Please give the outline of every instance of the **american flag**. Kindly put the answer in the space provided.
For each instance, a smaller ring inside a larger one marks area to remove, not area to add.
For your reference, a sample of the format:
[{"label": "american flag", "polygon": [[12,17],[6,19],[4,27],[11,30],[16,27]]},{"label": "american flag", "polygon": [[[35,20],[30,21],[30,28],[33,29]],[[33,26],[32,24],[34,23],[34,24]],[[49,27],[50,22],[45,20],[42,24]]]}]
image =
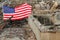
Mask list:
[{"label": "american flag", "polygon": [[31,14],[32,10],[31,11],[32,7],[32,6],[26,3],[23,4],[18,6],[14,8],[4,5],[3,8],[3,20],[7,20],[8,19],[12,16],[13,16],[12,20],[20,20],[27,17]]}]

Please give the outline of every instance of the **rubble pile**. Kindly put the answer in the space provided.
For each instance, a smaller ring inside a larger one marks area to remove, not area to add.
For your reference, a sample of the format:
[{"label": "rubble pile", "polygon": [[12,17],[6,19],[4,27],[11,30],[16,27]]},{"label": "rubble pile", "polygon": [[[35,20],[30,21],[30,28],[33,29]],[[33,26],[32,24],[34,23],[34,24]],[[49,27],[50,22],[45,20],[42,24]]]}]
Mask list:
[{"label": "rubble pile", "polygon": [[27,28],[5,28],[3,32],[2,32],[0,36],[0,40],[5,40],[3,39],[8,40],[36,40],[34,34],[31,29]]}]

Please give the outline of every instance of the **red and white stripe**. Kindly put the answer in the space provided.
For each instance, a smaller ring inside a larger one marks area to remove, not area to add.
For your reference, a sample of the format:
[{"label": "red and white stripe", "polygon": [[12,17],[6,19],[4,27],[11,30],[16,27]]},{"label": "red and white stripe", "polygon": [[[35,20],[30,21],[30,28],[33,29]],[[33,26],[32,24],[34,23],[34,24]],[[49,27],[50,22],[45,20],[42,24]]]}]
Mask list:
[{"label": "red and white stripe", "polygon": [[15,13],[7,14],[3,14],[4,20],[8,19],[9,18],[13,15],[12,21],[13,20],[19,19],[17,20],[25,18],[29,16],[31,14],[32,10],[31,11],[32,6],[27,4],[26,2],[25,4],[23,4],[20,6],[15,7]]}]

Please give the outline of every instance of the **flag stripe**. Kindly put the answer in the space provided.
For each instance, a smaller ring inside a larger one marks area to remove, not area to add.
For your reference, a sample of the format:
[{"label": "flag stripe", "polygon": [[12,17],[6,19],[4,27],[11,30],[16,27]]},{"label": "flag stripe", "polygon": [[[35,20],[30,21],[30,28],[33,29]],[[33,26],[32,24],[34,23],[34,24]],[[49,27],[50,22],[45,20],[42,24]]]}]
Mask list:
[{"label": "flag stripe", "polygon": [[25,10],[17,10],[14,12],[19,12],[24,11],[22,12],[27,12],[31,11],[31,9],[27,10],[29,9]]},{"label": "flag stripe", "polygon": [[[30,15],[24,15],[26,16],[18,17],[12,18],[12,20],[20,19],[28,17]],[[2,19],[7,20],[9,18],[4,18]]]},{"label": "flag stripe", "polygon": [[19,10],[22,9],[29,9],[27,8],[31,9],[33,7],[31,6],[26,3],[21,5],[23,6],[22,7],[14,8],[18,10],[19,8]]},{"label": "flag stripe", "polygon": [[[30,15],[26,13],[27,14],[15,15],[13,17],[21,17],[26,15]],[[3,17],[8,18],[12,16],[5,16]]]}]

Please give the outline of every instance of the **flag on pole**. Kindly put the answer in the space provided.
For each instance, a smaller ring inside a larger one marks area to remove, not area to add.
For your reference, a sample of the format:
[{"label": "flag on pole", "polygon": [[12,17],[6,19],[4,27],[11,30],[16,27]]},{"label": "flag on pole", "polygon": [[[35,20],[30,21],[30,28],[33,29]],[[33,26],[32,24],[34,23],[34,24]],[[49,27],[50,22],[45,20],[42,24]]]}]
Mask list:
[{"label": "flag on pole", "polygon": [[3,20],[7,20],[8,19],[12,16],[13,16],[12,20],[20,20],[27,17],[31,14],[32,10],[31,11],[32,7],[32,6],[26,3],[21,5],[20,5],[14,8],[7,6],[3,6]]}]

